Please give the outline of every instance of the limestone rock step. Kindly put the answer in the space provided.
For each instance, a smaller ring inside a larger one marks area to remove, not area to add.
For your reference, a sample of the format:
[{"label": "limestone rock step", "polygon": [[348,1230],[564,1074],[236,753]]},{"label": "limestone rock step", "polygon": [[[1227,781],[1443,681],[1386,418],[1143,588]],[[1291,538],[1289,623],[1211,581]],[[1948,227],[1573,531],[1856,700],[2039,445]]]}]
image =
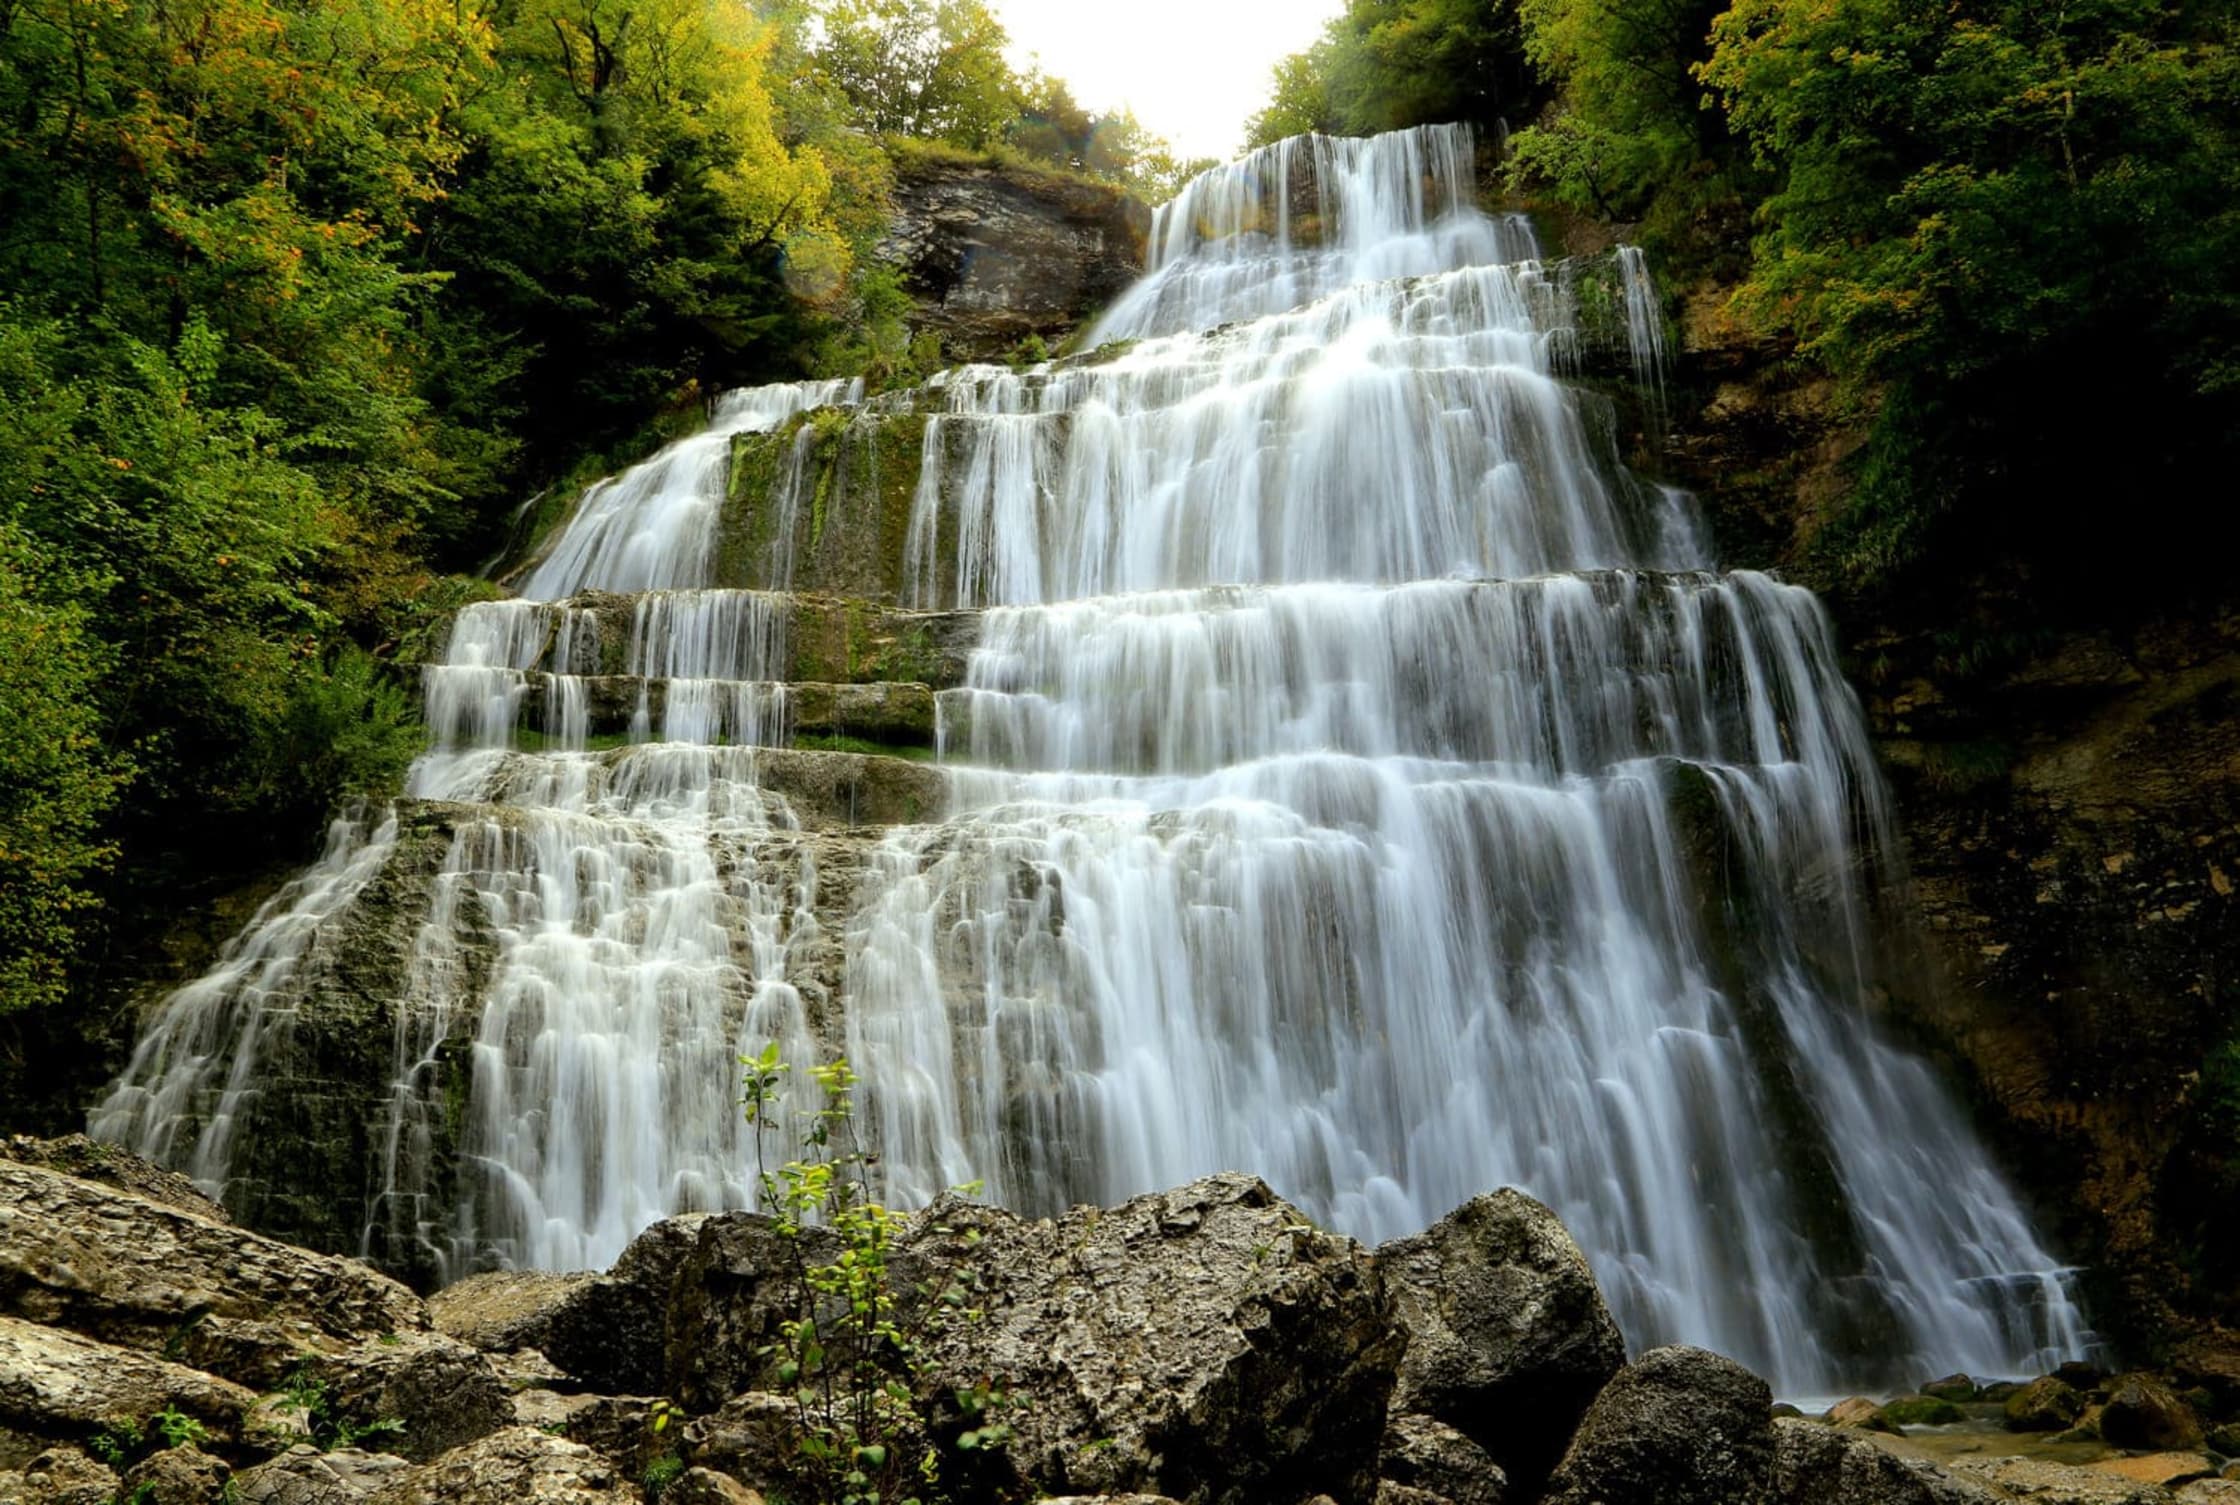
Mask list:
[{"label": "limestone rock step", "polygon": [[792,737],[819,736],[853,739],[911,749],[932,749],[935,739],[935,690],[924,683],[880,681],[865,683],[785,683],[715,680],[680,681],[624,675],[555,676],[527,675],[515,713],[518,727],[551,725],[556,701],[565,689],[582,694],[591,736],[629,735],[642,711],[657,737],[678,693],[705,695],[715,707],[734,696],[773,704],[768,714]]}]

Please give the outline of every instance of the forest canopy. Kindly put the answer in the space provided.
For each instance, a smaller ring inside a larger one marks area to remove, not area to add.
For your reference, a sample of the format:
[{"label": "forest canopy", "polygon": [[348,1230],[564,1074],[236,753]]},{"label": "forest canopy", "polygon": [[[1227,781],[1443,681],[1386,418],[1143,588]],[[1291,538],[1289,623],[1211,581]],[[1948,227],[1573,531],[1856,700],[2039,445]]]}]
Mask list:
[{"label": "forest canopy", "polygon": [[2240,20],[2228,0],[1353,0],[1314,46],[1276,66],[1268,105],[1251,123],[1255,143],[1310,129],[1354,133],[1456,118],[1507,133],[1506,180],[1524,199],[1615,224],[1650,247],[1671,280],[1719,287],[1735,313],[1827,377],[1867,429],[1848,498],[1817,536],[1822,584],[1871,592],[1933,574],[1962,577],[1991,557],[2025,561],[2040,592],[2101,589],[2118,558],[2169,572],[2156,529],[2108,527],[2111,502],[2165,508],[2240,461]]},{"label": "forest canopy", "polygon": [[1061,81],[1007,64],[1004,30],[979,0],[0,0],[0,1013],[60,1003],[100,937],[104,900],[161,887],[216,850],[238,865],[298,846],[339,798],[390,788],[420,741],[410,667],[447,611],[486,588],[469,578],[524,496],[608,465],[716,389],[746,381],[863,370],[900,295],[868,252],[884,229],[899,138],[928,138],[1134,185],[1170,180],[1178,164],[1134,119],[1082,110]]}]

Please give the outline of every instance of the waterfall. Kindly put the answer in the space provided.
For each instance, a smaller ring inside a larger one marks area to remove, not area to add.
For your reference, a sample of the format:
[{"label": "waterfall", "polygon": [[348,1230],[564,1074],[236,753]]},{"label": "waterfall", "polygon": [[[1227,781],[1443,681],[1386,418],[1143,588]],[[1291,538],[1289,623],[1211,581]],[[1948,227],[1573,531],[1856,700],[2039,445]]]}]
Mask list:
[{"label": "waterfall", "polygon": [[[924,415],[922,461],[900,540],[907,606],[978,613],[977,646],[936,702],[947,814],[842,841],[812,832],[765,777],[796,716],[789,652],[809,428],[774,475],[755,579],[728,578],[717,538],[733,437],[864,400],[859,387],[803,383],[727,396],[707,430],[589,492],[516,599],[467,607],[425,685],[430,738],[402,808],[441,812],[442,847],[402,953],[365,1246],[416,1249],[443,1278],[492,1264],[602,1265],[659,1215],[753,1203],[735,1058],[775,1038],[793,1060],[845,1046],[892,1199],[913,1204],[966,1180],[1027,1213],[1114,1200],[1225,1167],[1257,1171],[1319,1220],[1370,1241],[1415,1231],[1474,1193],[1513,1183],[1551,1203],[1585,1247],[1632,1344],[1687,1340],[1737,1356],[1792,1393],[1825,1393],[1908,1367],[2032,1374],[2091,1345],[2061,1269],[1943,1086],[1880,1033],[1877,893],[1897,862],[1888,801],[1819,603],[1794,585],[1716,567],[1692,499],[1624,468],[1612,406],[1560,380],[1581,328],[1575,270],[1540,260],[1528,223],[1479,211],[1470,132],[1442,126],[1359,140],[1299,137],[1204,174],[1155,215],[1147,274],[1093,332],[1094,353],[1021,372],[966,366],[878,404]],[[224,1189],[275,1022],[317,1006],[310,974],[406,834],[342,827],[319,869],[272,903],[215,972],[167,1001],[92,1127]],[[1661,401],[1664,325],[1644,263],[1624,252],[1612,284],[1647,401]]]}]

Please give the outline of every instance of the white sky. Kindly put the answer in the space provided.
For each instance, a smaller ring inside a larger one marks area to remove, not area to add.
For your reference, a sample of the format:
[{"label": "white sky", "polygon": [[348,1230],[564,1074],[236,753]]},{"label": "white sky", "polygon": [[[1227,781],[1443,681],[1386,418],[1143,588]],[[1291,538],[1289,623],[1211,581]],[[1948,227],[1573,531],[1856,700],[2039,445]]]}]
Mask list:
[{"label": "white sky", "polygon": [[1343,5],[1343,0],[1122,0],[1118,5],[1081,0],[988,0],[1012,37],[1015,66],[1034,53],[1045,71],[1067,80],[1080,104],[1098,113],[1127,106],[1150,131],[1169,138],[1181,157],[1230,158],[1241,146],[1245,119],[1267,102],[1272,66],[1281,58],[1308,46]]}]

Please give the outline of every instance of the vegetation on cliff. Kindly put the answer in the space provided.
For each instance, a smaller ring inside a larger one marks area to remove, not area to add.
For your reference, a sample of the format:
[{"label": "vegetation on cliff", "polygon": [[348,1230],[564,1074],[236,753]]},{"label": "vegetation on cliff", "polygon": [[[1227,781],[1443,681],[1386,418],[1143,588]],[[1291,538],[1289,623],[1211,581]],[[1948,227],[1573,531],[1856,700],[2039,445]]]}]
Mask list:
[{"label": "vegetation on cliff", "polygon": [[940,354],[911,347],[907,298],[870,252],[885,231],[902,132],[1121,183],[1173,175],[1173,158],[1132,120],[1084,112],[1060,81],[1010,69],[1001,28],[980,0],[824,0],[739,6],[700,0],[523,0],[449,7],[413,1],[23,0],[0,7],[0,1017],[15,1013],[0,1059],[21,1056],[21,1011],[62,1006],[108,925],[212,868],[235,874],[294,855],[335,800],[392,785],[420,739],[408,669],[450,610],[482,589],[463,574],[504,542],[520,497],[631,456],[718,388],[758,379],[895,370]]},{"label": "vegetation on cliff", "polygon": [[1723,281],[1737,313],[1829,375],[1868,431],[1846,502],[1819,533],[1817,564],[1829,584],[1864,590],[1965,576],[1991,559],[2022,561],[2047,583],[2104,579],[2112,551],[2142,562],[2166,553],[2159,529],[2109,530],[2108,501],[2186,496],[2199,476],[2226,474],[2240,449],[2240,192],[2240,35],[2230,5],[2199,0],[1539,0],[1353,0],[1316,47],[1278,66],[1260,139],[1307,127],[1352,131],[1463,116],[1515,125],[1509,171],[1518,188],[1603,219],[1635,222],[1669,267]]}]

